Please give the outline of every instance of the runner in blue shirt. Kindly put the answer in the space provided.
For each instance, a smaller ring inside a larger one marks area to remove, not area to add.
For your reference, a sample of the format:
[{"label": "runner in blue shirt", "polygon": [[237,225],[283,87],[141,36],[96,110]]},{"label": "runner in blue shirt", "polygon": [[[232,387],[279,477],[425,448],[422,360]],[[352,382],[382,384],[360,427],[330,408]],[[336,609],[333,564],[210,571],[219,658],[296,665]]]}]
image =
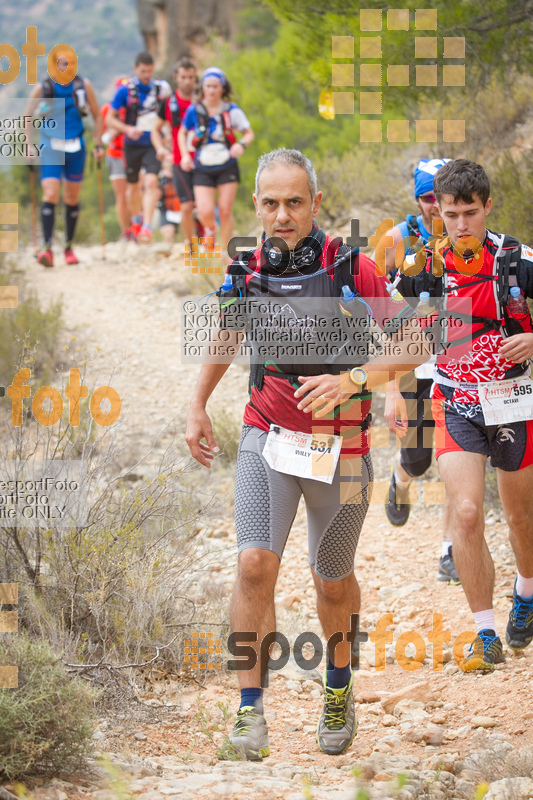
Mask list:
[{"label": "runner in blue shirt", "polygon": [[[112,101],[108,122],[109,126],[125,134],[124,145],[124,155],[126,163],[126,177],[128,185],[128,202],[131,209],[135,227],[134,232],[140,242],[150,243],[152,239],[152,217],[159,198],[158,176],[161,166],[151,141],[150,134],[156,123],[160,101],[169,97],[171,93],[170,85],[164,80],[153,80],[155,66],[151,53],[143,52],[137,55],[134,67],[135,76],[126,84],[118,88]],[[135,189],[139,181],[139,174],[142,167],[145,171],[142,196]],[[123,123],[119,118],[120,108],[126,108],[126,119]],[[141,204],[142,206],[142,225],[141,222]]]},{"label": "runner in blue shirt", "polygon": [[[56,206],[59,201],[61,182],[63,199],[65,206],[65,243],[64,256],[67,264],[76,266],[79,262],[72,249],[72,243],[79,214],[79,197],[83,180],[86,152],[83,135],[84,131],[83,117],[90,113],[95,121],[94,135],[96,143],[93,153],[98,162],[105,156],[102,142],[103,122],[95,92],[89,80],[77,75],[68,84],[63,85],[49,78],[37,84],[30,94],[30,99],[25,114],[31,118],[39,105],[41,114],[55,123],[54,128],[48,126],[41,128],[41,183],[43,195],[41,214],[44,242],[44,247],[37,255],[38,262],[45,267],[54,267],[52,244]],[[57,63],[58,71],[65,72],[68,67],[68,56],[60,54]],[[27,126],[26,133],[31,140],[31,126]]]},{"label": "runner in blue shirt", "polygon": [[[194,168],[193,187],[198,216],[213,249],[216,229],[215,216],[216,193],[218,190],[218,207],[220,218],[222,243],[225,248],[233,233],[233,206],[240,177],[237,160],[255,137],[245,113],[235,104],[231,102],[231,87],[223,70],[211,66],[202,74],[200,102],[189,105],[177,138],[181,154],[181,169],[186,172]],[[242,132],[242,138],[237,142],[235,131]],[[195,150],[194,162],[190,155],[190,150]]]}]

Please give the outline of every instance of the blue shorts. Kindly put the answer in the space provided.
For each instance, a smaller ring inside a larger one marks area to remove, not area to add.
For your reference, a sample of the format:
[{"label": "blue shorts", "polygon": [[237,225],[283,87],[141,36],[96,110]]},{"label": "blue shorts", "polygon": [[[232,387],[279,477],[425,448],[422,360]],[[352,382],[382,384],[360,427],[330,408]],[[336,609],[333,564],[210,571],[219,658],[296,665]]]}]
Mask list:
[{"label": "blue shorts", "polygon": [[50,147],[45,145],[42,151],[41,180],[52,178],[59,180],[63,177],[66,180],[72,182],[79,182],[83,181],[86,152],[82,139],[82,146],[80,150],[74,153],[63,152],[54,150]]}]

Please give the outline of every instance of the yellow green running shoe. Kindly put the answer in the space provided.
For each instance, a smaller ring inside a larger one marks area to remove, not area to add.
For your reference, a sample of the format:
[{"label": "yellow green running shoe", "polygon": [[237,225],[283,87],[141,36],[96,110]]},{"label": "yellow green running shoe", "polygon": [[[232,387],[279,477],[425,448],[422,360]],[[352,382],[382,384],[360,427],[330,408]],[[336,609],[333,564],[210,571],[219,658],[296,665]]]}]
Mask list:
[{"label": "yellow green running shoe", "polygon": [[348,686],[338,689],[327,686],[327,670],[325,670],[323,679],[324,695],[324,703],[322,713],[317,726],[316,739],[320,749],[328,755],[338,755],[344,752],[351,744],[356,734],[358,725],[356,717],[353,696],[353,671]]},{"label": "yellow green running shoe", "polygon": [[229,739],[231,744],[235,751],[234,756],[242,760],[259,761],[270,755],[267,726],[264,716],[258,713],[254,706],[244,706],[239,709],[233,729]]}]

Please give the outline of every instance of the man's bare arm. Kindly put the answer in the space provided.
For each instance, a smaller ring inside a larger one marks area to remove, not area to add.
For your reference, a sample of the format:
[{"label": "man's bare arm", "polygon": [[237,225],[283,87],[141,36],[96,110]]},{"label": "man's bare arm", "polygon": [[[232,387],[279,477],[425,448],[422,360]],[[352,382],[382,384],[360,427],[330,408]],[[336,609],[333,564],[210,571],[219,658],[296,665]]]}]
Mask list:
[{"label": "man's bare arm", "polygon": [[116,130],[120,133],[124,133],[129,138],[135,140],[139,139],[143,135],[143,131],[141,129],[131,125],[128,125],[120,120],[118,116],[119,112],[111,106],[106,118],[108,127]]},{"label": "man's bare arm", "polygon": [[[393,335],[385,348],[385,352],[362,367],[367,374],[367,387],[370,391],[393,380],[399,386],[400,378],[428,360],[432,353],[431,346],[415,317],[407,321],[398,332]],[[340,375],[300,376],[299,381],[303,384],[295,393],[295,397],[301,398],[298,408],[308,411],[321,408],[315,415],[318,419],[332,411],[334,407],[349,399],[355,392],[356,386],[352,381],[348,370]],[[301,397],[306,393],[306,398]],[[320,408],[326,402],[326,406]]]},{"label": "man's bare arm", "polygon": [[[377,244],[374,256],[374,260],[382,269],[385,264],[385,271],[387,275],[395,268],[396,264],[395,256],[397,247],[399,243],[403,238],[400,230],[398,226],[396,226],[388,231],[382,239]],[[385,242],[392,237],[393,245],[385,247]]]},{"label": "man's bare arm", "polygon": [[[239,350],[245,332],[225,331],[224,342],[220,337],[220,331],[216,332],[210,343],[210,347],[216,347],[219,341],[225,355],[216,360],[210,357],[208,362],[204,363],[201,369],[200,374],[191,402],[187,421],[186,442],[193,457],[201,464],[209,469],[215,453],[220,451],[214,439],[211,421],[206,411],[207,403],[214,390],[228,369]],[[227,352],[233,352],[233,356],[229,357]],[[207,444],[202,443],[203,438]]]},{"label": "man's bare arm", "polygon": [[102,144],[102,138],[104,122],[93,86],[89,80],[85,78],[85,91],[89,108],[94,121],[94,132],[95,144],[101,146]]},{"label": "man's bare arm", "polygon": [[168,123],[164,120],[157,116],[155,124],[150,134],[151,142],[156,152],[158,159],[161,160],[170,153],[165,147],[161,133],[164,125]]}]

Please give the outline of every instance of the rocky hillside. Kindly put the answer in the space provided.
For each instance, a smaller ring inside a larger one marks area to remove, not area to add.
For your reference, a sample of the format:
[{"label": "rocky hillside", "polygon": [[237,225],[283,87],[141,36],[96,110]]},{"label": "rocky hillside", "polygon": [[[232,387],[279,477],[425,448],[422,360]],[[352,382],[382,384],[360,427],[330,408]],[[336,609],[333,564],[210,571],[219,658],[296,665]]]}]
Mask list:
[{"label": "rocky hillside", "polygon": [[[22,45],[26,40],[26,26],[37,26],[38,42],[45,44],[46,54],[57,43],[69,44],[77,52],[81,73],[90,77],[99,94],[108,100],[116,76],[129,73],[135,54],[144,46],[139,30],[135,0],[96,0],[89,4],[80,0],[46,0],[36,3],[32,0],[20,0],[16,3],[0,3],[0,29],[3,42],[11,44],[20,54]],[[29,90],[26,82],[25,59],[22,57],[22,68],[16,81],[4,89],[21,97],[27,96]],[[38,79],[45,76],[46,62],[42,56],[38,61]]]},{"label": "rocky hillside", "polygon": [[158,69],[163,70],[171,66],[176,59],[185,54],[193,54],[196,47],[204,45],[210,35],[217,34],[227,39],[235,37],[235,14],[242,5],[241,0],[200,0],[194,3],[189,0],[165,0],[155,3],[151,0],[137,0],[140,29],[147,49],[154,55]]}]

